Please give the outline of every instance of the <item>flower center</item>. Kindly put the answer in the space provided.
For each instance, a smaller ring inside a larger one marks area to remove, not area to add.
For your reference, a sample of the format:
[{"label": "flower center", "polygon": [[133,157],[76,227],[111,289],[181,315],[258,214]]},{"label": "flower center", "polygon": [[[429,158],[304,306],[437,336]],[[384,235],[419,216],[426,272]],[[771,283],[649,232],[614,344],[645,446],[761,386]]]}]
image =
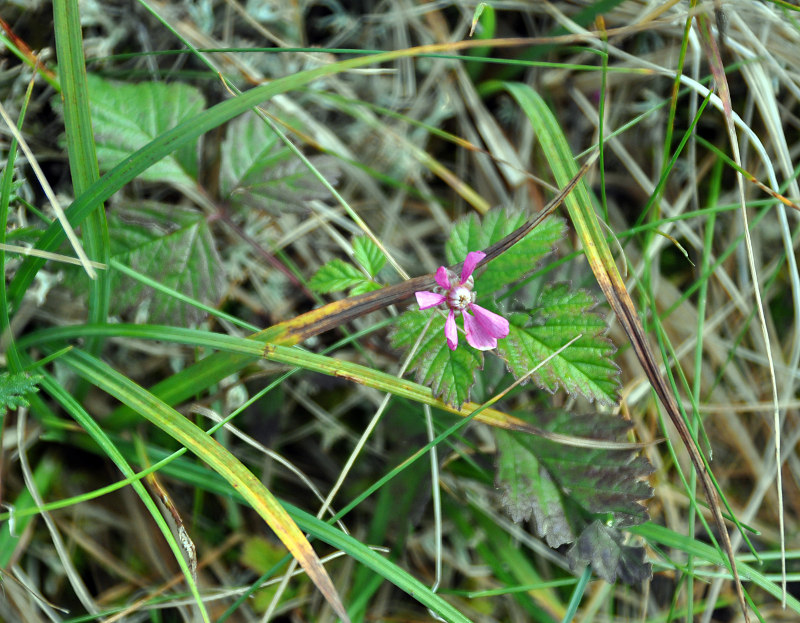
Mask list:
[{"label": "flower center", "polygon": [[447,296],[447,300],[448,306],[452,309],[461,310],[466,309],[468,305],[474,301],[474,294],[466,284],[455,287],[448,291]]}]

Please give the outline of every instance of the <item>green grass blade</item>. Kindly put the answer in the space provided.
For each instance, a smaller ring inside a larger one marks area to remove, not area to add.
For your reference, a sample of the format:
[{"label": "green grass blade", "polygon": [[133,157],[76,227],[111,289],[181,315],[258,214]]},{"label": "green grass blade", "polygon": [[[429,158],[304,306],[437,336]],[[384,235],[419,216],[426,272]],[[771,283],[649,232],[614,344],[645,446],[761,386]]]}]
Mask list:
[{"label": "green grass blade", "polygon": [[[156,162],[209,131],[275,96],[307,85],[315,80],[351,69],[431,52],[472,47],[481,42],[466,42],[423,46],[353,58],[289,75],[251,89],[234,98],[222,102],[175,126],[132,154],[94,183],[75,199],[66,212],[70,223],[74,227],[81,224],[88,215],[112,195]],[[18,305],[45,260],[29,256],[21,265],[9,287],[9,298],[14,306]],[[36,246],[40,250],[54,250],[63,239],[64,233],[59,224],[53,223],[40,238]],[[506,40],[488,40],[487,44],[510,45]]]},{"label": "green grass blade", "polygon": [[60,362],[69,366],[82,377],[134,409],[143,417],[163,430],[207,463],[230,483],[261,516],[302,566],[340,617],[347,621],[347,615],[330,578],[305,537],[280,504],[269,491],[234,455],[179,413],[109,366],[85,352],[76,349],[61,357]]},{"label": "green grass blade", "polygon": [[[75,197],[79,196],[100,178],[90,113],[78,0],[53,0],[54,20],[57,56],[62,97],[67,150]],[[82,225],[83,240],[89,259],[108,264],[110,249],[109,235],[103,203],[98,201]],[[93,323],[104,323],[108,314],[110,295],[110,280],[106,271],[98,271],[97,278],[91,281],[89,291],[89,321]],[[94,340],[87,343],[86,347],[89,352],[96,352],[100,343]]]},{"label": "green grass blade", "polygon": [[[726,551],[741,604],[748,619],[729,534],[722,515],[717,489],[705,458],[691,434],[676,397],[660,373],[654,356],[645,335],[643,326],[620,274],[597,217],[585,181],[581,181],[565,201],[572,223],[582,244],[588,261],[597,281],[630,341],[653,389],[664,406],[701,479],[719,534],[722,548]],[[577,166],[567,140],[555,117],[539,94],[526,84],[504,83],[504,87],[512,95],[528,117],[544,152],[548,154],[548,160],[557,184],[564,185],[574,176]]]},{"label": "green grass blade", "polygon": [[287,504],[287,510],[301,528],[313,534],[318,538],[348,554],[397,586],[447,621],[455,623],[469,623],[469,619],[460,613],[457,609],[397,565],[351,536],[344,534],[338,529],[297,508]]},{"label": "green grass blade", "polygon": [[[665,527],[648,522],[637,526],[630,527],[629,531],[642,537],[653,543],[657,543],[695,556],[695,566],[699,566],[702,560],[712,565],[723,568],[727,567],[725,557],[714,547],[673,531]],[[737,568],[743,578],[752,582],[774,597],[780,600],[782,596],[781,586],[753,567],[738,560]],[[788,594],[786,606],[800,616],[800,600]]]},{"label": "green grass blade", "polygon": [[45,375],[43,386],[61,405],[89,435],[101,449],[105,456],[109,457],[120,470],[125,477],[131,479],[130,483],[157,525],[173,553],[175,559],[181,569],[198,608],[206,622],[211,621],[191,571],[186,561],[182,550],[157,505],[144,485],[138,479],[134,479],[135,472],[123,455],[98,424],[63,386],[50,375]]},{"label": "green grass blade", "polygon": [[[190,368],[191,373],[173,375],[176,382],[169,397],[182,396],[187,398],[202,391],[225,376],[229,375],[262,357],[281,363],[334,377],[345,378],[363,385],[464,417],[470,416],[479,406],[471,401],[456,408],[432,396],[430,388],[363,365],[279,344],[265,344],[259,340],[167,326],[117,323],[112,325],[82,325],[45,329],[20,339],[19,348],[27,348],[39,344],[57,344],[65,340],[91,336],[126,337],[186,344],[195,347],[221,351],[202,360]],[[485,408],[475,417],[478,421],[505,429],[535,431],[526,422],[495,409]],[[148,392],[149,400],[169,404],[162,393],[158,397]],[[117,409],[110,420],[125,414]],[[132,404],[122,400],[130,409]],[[123,422],[128,423],[127,417],[123,417]]]}]

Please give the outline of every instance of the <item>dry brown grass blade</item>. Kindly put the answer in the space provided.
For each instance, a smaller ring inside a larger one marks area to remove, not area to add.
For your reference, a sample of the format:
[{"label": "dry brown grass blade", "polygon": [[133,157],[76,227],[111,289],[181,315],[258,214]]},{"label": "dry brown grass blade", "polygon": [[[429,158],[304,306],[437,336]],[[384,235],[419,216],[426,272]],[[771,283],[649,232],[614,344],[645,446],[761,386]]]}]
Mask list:
[{"label": "dry brown grass blade", "polygon": [[[566,205],[577,234],[583,244],[586,257],[598,283],[627,335],[644,371],[675,427],[699,475],[725,551],[729,559],[739,599],[746,621],[749,622],[743,590],[736,566],[732,546],[722,513],[720,501],[700,449],[682,417],[676,399],[661,374],[645,335],[645,331],[611,253],[586,187],[578,187],[576,194],[568,198]],[[506,83],[505,87],[517,100],[533,124],[541,147],[547,155],[557,182],[569,175],[575,166],[573,154],[556,119],[541,97],[526,84]]]},{"label": "dry brown grass blade", "polygon": [[685,447],[700,478],[721,539],[723,548],[728,556],[739,602],[746,621],[750,621],[740,578],[737,569],[730,537],[722,515],[721,504],[700,449],[682,417],[674,396],[660,372],[651,349],[646,339],[644,330],[629,294],[617,271],[606,271],[604,264],[590,261],[596,279],[625,331],[651,385],[665,408]]},{"label": "dry brown grass blade", "polygon": [[767,186],[746,170],[740,170],[741,174],[750,182],[757,186],[761,190],[774,199],[780,202],[787,207],[800,212],[800,206],[791,199],[775,191]]},{"label": "dry brown grass blade", "polygon": [[[780,423],[777,386],[769,335],[760,292],[759,282],[750,235],[744,189],[744,178],[741,172],[742,165],[733,118],[730,92],[721,56],[707,15],[698,12],[695,18],[706,57],[715,80],[718,93],[723,105],[725,123],[731,147],[733,158],[737,166],[736,175],[740,200],[741,214],[751,278],[753,282],[755,298],[768,362],[774,400],[774,418],[777,472],[778,508],[781,540],[781,551],[785,553],[782,489],[780,462],[781,451],[780,444]],[[746,622],[749,618],[743,592],[733,560],[733,552],[726,534],[726,548],[731,548],[729,556],[733,566],[732,570],[736,581],[737,594]],[[782,568],[783,604],[785,608],[786,588],[785,554],[782,558]],[[720,9],[716,13],[720,36],[724,36],[721,26],[724,22],[724,16]]]}]

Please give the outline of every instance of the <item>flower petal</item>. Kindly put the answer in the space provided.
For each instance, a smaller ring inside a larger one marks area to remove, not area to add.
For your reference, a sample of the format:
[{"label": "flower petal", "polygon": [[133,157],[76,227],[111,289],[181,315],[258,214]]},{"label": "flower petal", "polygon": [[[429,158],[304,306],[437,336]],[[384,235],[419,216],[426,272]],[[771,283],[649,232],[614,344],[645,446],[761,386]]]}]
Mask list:
[{"label": "flower petal", "polygon": [[463,310],[466,338],[468,343],[474,348],[481,350],[489,350],[497,347],[497,339],[506,337],[509,333],[509,322],[501,316],[472,303],[469,307],[475,316],[469,315]]},{"label": "flower petal", "polygon": [[458,337],[454,311],[451,308],[446,322],[444,331],[448,346],[451,350],[455,350],[458,344]]},{"label": "flower petal", "polygon": [[463,285],[472,274],[476,266],[486,255],[483,251],[475,251],[467,254],[466,258],[463,265],[460,284]]},{"label": "flower petal", "polygon": [[420,309],[421,310],[427,309],[438,305],[445,301],[445,296],[443,295],[428,291],[419,291],[415,293],[416,299]]},{"label": "flower petal", "polygon": [[449,275],[447,270],[445,266],[440,266],[437,270],[435,279],[438,285],[445,290],[448,290],[452,287],[449,279]]}]

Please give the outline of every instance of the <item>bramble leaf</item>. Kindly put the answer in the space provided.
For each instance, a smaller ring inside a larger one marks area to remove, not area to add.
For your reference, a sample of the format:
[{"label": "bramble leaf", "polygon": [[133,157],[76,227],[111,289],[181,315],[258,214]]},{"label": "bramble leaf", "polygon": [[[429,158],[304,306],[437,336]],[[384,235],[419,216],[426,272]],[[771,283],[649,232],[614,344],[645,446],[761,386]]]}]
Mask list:
[{"label": "bramble leaf", "polygon": [[29,393],[38,392],[38,384],[42,378],[40,375],[33,375],[21,372],[15,373],[3,372],[0,376],[0,415],[4,415],[8,409],[16,409],[20,407],[28,407],[29,403],[25,395]]},{"label": "bramble leaf", "polygon": [[386,263],[386,258],[374,242],[366,236],[358,236],[353,239],[353,246],[355,258],[368,272],[374,278]]},{"label": "bramble leaf", "polygon": [[355,286],[350,290],[349,294],[352,296],[381,289],[382,285],[373,281],[366,280],[361,283]]},{"label": "bramble leaf", "polygon": [[[95,75],[88,74],[89,97],[95,136],[97,156],[101,169],[108,170],[149,142],[180,123],[193,117],[204,109],[205,101],[199,90],[183,83],[142,82],[130,84],[107,81]],[[138,176],[140,180],[161,181],[184,186],[195,186],[198,169],[198,155],[197,142],[181,148],[155,163]],[[57,106],[61,105],[59,96]]]},{"label": "bramble leaf", "polygon": [[364,273],[351,264],[349,264],[337,258],[330,261],[325,264],[314,274],[309,283],[310,287],[316,291],[323,293],[327,293],[345,290],[354,286],[359,286],[369,282]]},{"label": "bramble leaf", "polygon": [[[528,434],[514,433],[515,445],[505,447],[505,453],[518,452],[532,455],[548,472],[553,481],[564,491],[569,492],[569,498],[588,512],[598,514],[612,513],[615,525],[624,526],[637,524],[647,520],[647,510],[638,502],[652,496],[652,489],[643,479],[653,472],[653,468],[645,458],[636,456],[636,451],[589,447],[573,447]],[[525,415],[525,419],[540,429],[565,435],[602,441],[624,441],[627,432],[632,426],[630,421],[614,415],[595,413],[578,415],[564,411]]]},{"label": "bramble leaf", "polygon": [[[534,271],[541,260],[552,251],[555,243],[564,236],[564,221],[551,216],[545,220],[522,240],[498,257],[489,262],[484,272],[476,277],[475,290],[479,296],[492,293]],[[497,242],[521,226],[527,219],[525,213],[502,210],[491,210],[481,220],[474,214],[458,222],[454,227],[445,248],[448,265],[462,261],[470,251],[481,250]]]},{"label": "bramble leaf", "polygon": [[570,568],[578,574],[584,565],[590,564],[594,572],[609,583],[614,584],[618,579],[627,584],[639,584],[652,578],[652,565],[645,561],[645,549],[641,546],[630,546],[623,543],[624,538],[620,531],[597,520],[584,530],[578,539],[567,552]]},{"label": "bramble leaf", "polygon": [[518,379],[577,336],[581,337],[538,369],[531,377],[534,383],[552,393],[560,386],[571,394],[581,394],[590,400],[611,405],[616,401],[618,368],[611,359],[615,350],[612,344],[604,335],[606,327],[603,317],[589,311],[596,303],[586,291],[571,291],[566,284],[547,285],[541,292],[535,310],[529,313],[517,313],[509,316],[510,330],[508,337],[498,342],[498,352],[507,362],[510,370]]},{"label": "bramble leaf", "polygon": [[363,271],[353,265],[338,259],[333,259],[322,266],[315,274],[309,282],[311,288],[322,293],[328,293],[350,289],[349,294],[352,296],[380,289],[382,285],[376,282],[374,278],[386,262],[386,259],[378,247],[367,236],[358,236],[353,239],[354,256],[358,262],[369,274],[371,278],[366,277]]},{"label": "bramble leaf", "polygon": [[[633,450],[620,450],[597,447],[573,447],[528,434],[495,430],[499,455],[497,467],[496,484],[501,491],[501,502],[514,521],[532,519],[537,533],[553,548],[578,540],[582,544],[574,551],[586,560],[593,542],[607,549],[609,544],[586,532],[598,516],[609,519],[615,529],[646,522],[649,516],[641,501],[652,497],[653,490],[644,479],[653,471],[652,465]],[[632,423],[618,416],[596,413],[578,415],[562,411],[524,416],[528,421],[542,430],[599,441],[623,441]],[[596,573],[607,579],[618,572],[621,578],[636,577],[644,573],[642,559],[635,565],[629,550],[621,550],[615,560],[623,567],[615,571],[609,567]]]},{"label": "bramble leaf", "polygon": [[[329,192],[311,172],[260,118],[254,115],[243,115],[229,124],[226,137],[222,144],[219,181],[221,195],[235,206],[255,208],[278,213],[288,208],[303,207],[309,200],[328,198]],[[330,156],[313,156],[309,159],[329,182],[335,183],[340,174],[337,160]]]},{"label": "bramble leaf", "polygon": [[494,431],[499,451],[499,459],[497,465],[497,485],[501,490],[501,503],[513,521],[517,523],[533,519],[538,535],[545,538],[549,546],[554,548],[575,541],[575,535],[564,509],[565,501],[562,493],[545,468],[531,451],[517,441],[518,435],[498,429]]},{"label": "bramble leaf", "polygon": [[431,310],[407,312],[397,319],[391,338],[393,346],[397,348],[411,348],[430,322],[418,349],[410,361],[409,370],[415,371],[417,381],[432,388],[433,394],[451,405],[458,406],[469,400],[471,388],[475,380],[475,374],[483,365],[483,352],[461,345],[454,351],[450,350],[444,338],[445,317]]},{"label": "bramble leaf", "polygon": [[[139,204],[116,209],[109,213],[109,228],[112,238],[112,256],[122,263],[170,288],[209,305],[216,305],[223,296],[225,276],[213,237],[204,214],[192,210],[172,207],[167,213],[160,204]],[[111,314],[121,315],[136,307],[137,314],[143,312],[149,322],[163,322],[183,326],[192,326],[204,318],[206,313],[165,293],[153,289],[116,271],[111,271],[112,290],[115,294],[111,299]]]}]

